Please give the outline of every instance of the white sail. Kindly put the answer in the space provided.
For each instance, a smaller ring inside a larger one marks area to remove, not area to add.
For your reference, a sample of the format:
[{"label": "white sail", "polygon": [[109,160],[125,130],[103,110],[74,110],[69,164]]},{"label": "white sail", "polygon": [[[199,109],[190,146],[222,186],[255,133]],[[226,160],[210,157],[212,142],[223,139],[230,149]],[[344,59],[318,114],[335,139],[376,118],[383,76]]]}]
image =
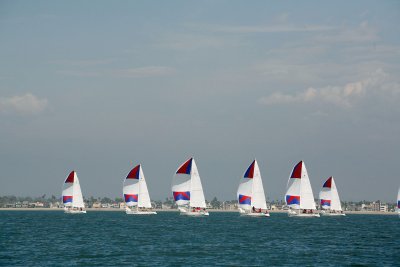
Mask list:
[{"label": "white sail", "polygon": [[192,159],[191,181],[190,202],[190,206],[193,207],[206,208],[205,198],[199,173],[194,159]]},{"label": "white sail", "polygon": [[324,184],[322,189],[320,192],[319,196],[322,209],[337,211],[342,211],[340,199],[339,197],[337,188],[334,180],[333,177],[329,177]]},{"label": "white sail", "polygon": [[172,190],[175,201],[178,206],[183,206],[188,205],[192,207],[206,208],[206,205],[202,186],[201,181],[196,164],[193,158],[190,158],[178,168],[173,178],[172,186]]},{"label": "white sail", "polygon": [[139,164],[132,169],[127,176],[124,181],[123,190],[124,198],[127,206],[132,207],[137,206],[141,208],[151,208],[151,202],[144,174],[141,165]]},{"label": "white sail", "polygon": [[341,202],[339,197],[338,192],[335,181],[334,180],[332,176],[332,187],[331,189],[332,195],[331,210],[340,211],[342,211]]},{"label": "white sail", "polygon": [[287,205],[294,209],[308,209],[315,210],[316,207],[312,190],[307,170],[303,161],[301,161],[294,167],[288,182],[287,193],[286,191],[285,200]]},{"label": "white sail", "polygon": [[258,164],[256,160],[254,160],[254,165],[255,165],[254,169],[253,188],[253,204],[255,208],[267,209],[266,201],[265,196],[262,180]]},{"label": "white sail", "polygon": [[139,207],[147,208],[151,208],[151,202],[147,186],[145,178],[141,165],[139,165],[140,167],[139,186],[138,206]]},{"label": "white sail", "polygon": [[397,208],[399,215],[400,213],[400,189],[399,187],[397,198]]},{"label": "white sail", "polygon": [[64,206],[67,207],[84,208],[84,203],[83,199],[80,185],[78,177],[75,171],[72,171],[67,177],[63,185],[62,197]]},{"label": "white sail", "polygon": [[258,164],[255,159],[248,168],[241,179],[240,182],[237,193],[238,204],[240,209],[247,210],[251,210],[253,207],[257,209],[267,209],[264,190],[261,176]]}]

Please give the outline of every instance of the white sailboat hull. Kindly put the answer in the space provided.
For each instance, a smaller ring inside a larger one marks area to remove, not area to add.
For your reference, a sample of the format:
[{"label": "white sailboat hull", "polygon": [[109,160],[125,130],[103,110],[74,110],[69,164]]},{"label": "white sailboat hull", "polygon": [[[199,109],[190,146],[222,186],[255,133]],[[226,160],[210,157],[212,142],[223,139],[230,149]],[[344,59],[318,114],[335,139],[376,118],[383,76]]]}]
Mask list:
[{"label": "white sailboat hull", "polygon": [[73,209],[69,208],[64,208],[64,213],[75,214],[85,214],[87,213],[86,210]]},{"label": "white sailboat hull", "polygon": [[239,212],[241,216],[259,217],[270,217],[270,214],[269,213],[257,212],[259,213],[255,212],[247,211],[240,208],[239,207]]},{"label": "white sailboat hull", "polygon": [[146,211],[136,210],[132,210],[128,208],[124,211],[126,211],[126,214],[131,215],[154,215],[158,213],[154,211]]},{"label": "white sailboat hull", "polygon": [[209,216],[209,214],[208,212],[203,210],[195,211],[190,211],[189,209],[189,211],[185,208],[180,207],[179,209],[180,213],[180,215],[188,216],[199,217],[205,216]]},{"label": "white sailboat hull", "polygon": [[197,217],[209,216],[209,213],[208,212],[204,212],[200,211],[201,212],[194,211],[196,212],[189,211],[191,212],[181,212],[180,215],[190,216]]},{"label": "white sailboat hull", "polygon": [[126,211],[126,214],[133,215],[155,215],[158,213],[154,211]]},{"label": "white sailboat hull", "polygon": [[344,213],[334,213],[323,211],[322,211],[319,213],[323,216],[346,216],[346,214]]},{"label": "white sailboat hull", "polygon": [[304,213],[300,212],[300,210],[297,211],[291,210],[288,211],[288,216],[291,217],[320,217],[320,214],[318,213]]}]

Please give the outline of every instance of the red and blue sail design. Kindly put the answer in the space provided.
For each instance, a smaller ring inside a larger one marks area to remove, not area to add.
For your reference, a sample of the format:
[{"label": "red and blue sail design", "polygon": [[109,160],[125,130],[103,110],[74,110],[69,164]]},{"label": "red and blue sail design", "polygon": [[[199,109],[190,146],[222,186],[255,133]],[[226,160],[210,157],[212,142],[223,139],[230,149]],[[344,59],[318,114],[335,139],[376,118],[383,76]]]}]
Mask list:
[{"label": "red and blue sail design", "polygon": [[300,205],[300,196],[298,196],[286,195],[286,201],[287,205]]},{"label": "red and blue sail design", "polygon": [[140,173],[140,169],[141,165],[140,164],[138,165],[131,170],[127,176],[126,179],[139,179]]},{"label": "red and blue sail design", "polygon": [[68,176],[66,180],[65,179],[65,183],[74,183],[74,177],[75,171],[72,171]]},{"label": "red and blue sail design", "polygon": [[292,173],[290,178],[301,179],[302,169],[303,161],[300,161],[293,169]]},{"label": "red and blue sail design", "polygon": [[175,201],[184,200],[188,200],[186,201],[190,200],[190,191],[182,192],[175,192],[177,191],[173,192],[174,199]]},{"label": "red and blue sail design", "polygon": [[63,196],[63,202],[64,204],[68,203],[72,203],[73,201],[73,196]]},{"label": "red and blue sail design", "polygon": [[398,200],[397,204],[397,208],[400,209],[400,200]]},{"label": "red and blue sail design", "polygon": [[331,204],[331,200],[321,199],[321,206],[329,206],[330,208]]},{"label": "red and blue sail design", "polygon": [[191,171],[192,163],[193,158],[191,158],[185,162],[177,171],[176,174],[186,174],[190,175]]},{"label": "red and blue sail design", "polygon": [[131,202],[138,202],[138,194],[124,194],[125,201],[126,203]]},{"label": "red and blue sail design", "polygon": [[332,184],[332,177],[329,177],[323,185],[323,188],[331,188]]},{"label": "red and blue sail design", "polygon": [[248,196],[239,194],[239,204],[246,205],[251,205],[251,196]]},{"label": "red and blue sail design", "polygon": [[250,179],[254,178],[254,177],[255,161],[255,159],[251,164],[246,171],[244,175],[244,178],[250,178]]}]

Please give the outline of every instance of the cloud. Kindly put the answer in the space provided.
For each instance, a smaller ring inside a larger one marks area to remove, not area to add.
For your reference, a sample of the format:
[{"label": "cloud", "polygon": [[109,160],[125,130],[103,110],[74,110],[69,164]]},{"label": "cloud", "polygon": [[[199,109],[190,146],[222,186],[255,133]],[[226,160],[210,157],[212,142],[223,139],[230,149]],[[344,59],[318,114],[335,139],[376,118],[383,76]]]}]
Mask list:
[{"label": "cloud", "polygon": [[87,59],[83,60],[54,60],[47,62],[51,64],[63,65],[83,67],[90,66],[104,65],[114,62],[112,61],[116,61],[113,59]]},{"label": "cloud", "polygon": [[322,25],[302,25],[302,26],[287,24],[279,24],[275,25],[255,26],[225,26],[213,27],[213,31],[219,32],[230,33],[273,33],[294,32],[312,32],[329,31],[335,29],[335,27],[328,26]]},{"label": "cloud", "polygon": [[233,41],[219,36],[215,36],[204,34],[189,33],[183,34],[172,33],[165,36],[154,45],[154,47],[159,48],[164,48],[168,49],[188,51],[200,49],[205,48],[219,48],[223,47],[227,45],[232,45],[236,43]]},{"label": "cloud", "polygon": [[133,68],[125,69],[115,70],[111,72],[113,76],[122,77],[130,77],[134,78],[139,77],[146,77],[163,76],[173,74],[177,71],[175,69],[170,67],[154,66],[150,66],[148,67]]},{"label": "cloud", "polygon": [[339,28],[335,34],[328,34],[330,35],[322,34],[315,38],[317,42],[328,43],[361,43],[377,41],[379,38],[377,30],[369,25],[367,21],[363,21],[358,27],[345,27]]},{"label": "cloud", "polygon": [[40,99],[31,93],[27,93],[21,96],[4,97],[0,97],[0,113],[16,113],[24,115],[32,115],[37,114],[45,110],[46,106],[47,108],[48,101],[46,98]]},{"label": "cloud", "polygon": [[171,67],[157,66],[147,66],[149,67],[128,68],[124,69],[108,70],[100,70],[96,71],[82,70],[63,70],[55,71],[59,74],[68,76],[83,77],[101,77],[105,76],[116,77],[135,78],[148,77],[153,77],[170,75],[176,73],[176,69]]},{"label": "cloud", "polygon": [[342,86],[327,86],[318,89],[311,87],[301,92],[293,94],[288,94],[277,92],[259,99],[259,103],[266,105],[273,105],[297,103],[329,103],[339,107],[350,108],[367,95],[377,95],[391,97],[400,97],[400,84],[389,80],[387,74],[382,69],[378,69],[367,78],[359,81],[348,83]]}]

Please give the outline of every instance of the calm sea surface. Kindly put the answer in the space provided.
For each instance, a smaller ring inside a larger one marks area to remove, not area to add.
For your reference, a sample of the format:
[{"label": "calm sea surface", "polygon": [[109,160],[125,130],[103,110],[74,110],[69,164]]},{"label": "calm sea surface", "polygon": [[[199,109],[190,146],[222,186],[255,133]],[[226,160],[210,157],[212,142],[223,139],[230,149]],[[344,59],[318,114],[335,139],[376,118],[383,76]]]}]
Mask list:
[{"label": "calm sea surface", "polygon": [[190,218],[174,212],[161,212],[154,216],[134,216],[119,212],[89,212],[85,214],[72,215],[57,211],[0,211],[0,265],[37,266],[62,266],[69,265],[92,266],[204,266],[216,265],[222,266],[400,266],[400,219],[396,216],[362,215],[351,215],[339,218],[288,218],[286,214],[272,214],[270,218],[253,218],[239,217],[237,213],[211,213],[209,218]]}]

